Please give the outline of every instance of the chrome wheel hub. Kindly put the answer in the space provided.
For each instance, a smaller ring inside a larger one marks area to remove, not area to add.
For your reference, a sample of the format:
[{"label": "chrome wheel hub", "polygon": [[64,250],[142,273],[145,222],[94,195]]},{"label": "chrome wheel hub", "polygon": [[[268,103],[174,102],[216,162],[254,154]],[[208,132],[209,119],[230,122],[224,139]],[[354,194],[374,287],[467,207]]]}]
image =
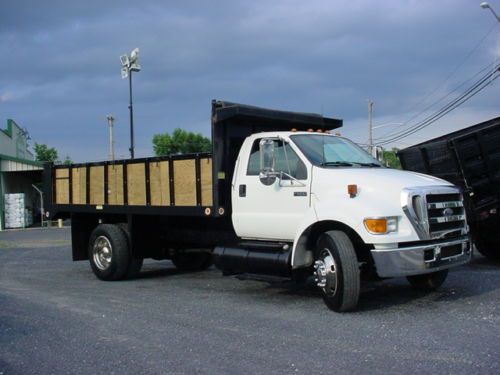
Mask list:
[{"label": "chrome wheel hub", "polygon": [[315,261],[314,267],[314,271],[315,281],[317,284],[317,286],[323,290],[325,294],[330,295],[335,295],[337,288],[337,266],[334,258],[329,249],[324,248],[320,253],[318,260]]},{"label": "chrome wheel hub", "polygon": [[112,247],[110,242],[107,237],[103,236],[98,236],[95,241],[93,248],[93,260],[96,266],[101,270],[106,270],[110,266],[112,259]]}]

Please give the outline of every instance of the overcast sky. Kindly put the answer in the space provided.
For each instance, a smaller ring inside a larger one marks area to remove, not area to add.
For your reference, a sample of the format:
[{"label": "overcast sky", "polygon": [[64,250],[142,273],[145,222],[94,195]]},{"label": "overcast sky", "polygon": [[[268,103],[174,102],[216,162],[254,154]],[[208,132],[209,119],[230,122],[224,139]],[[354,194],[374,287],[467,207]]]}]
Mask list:
[{"label": "overcast sky", "polygon": [[[210,136],[210,103],[213,98],[285,110],[322,113],[326,116],[345,119],[342,134],[360,143],[367,142],[367,99],[374,101],[374,125],[403,123],[500,58],[500,25],[489,11],[479,7],[480,0],[348,1],[272,1],[192,1],[188,0],[138,1],[2,0],[0,11],[0,126],[4,128],[8,117],[27,129],[34,141],[58,148],[61,159],[67,154],[75,161],[106,159],[108,154],[107,114],[114,114],[117,156],[127,157],[129,144],[128,99],[128,82],[120,77],[120,56],[139,46],[142,71],[134,75],[134,105],[136,132],[136,156],[152,155],[152,134],[171,131],[177,127]],[[500,115],[500,78],[458,109],[426,129],[394,145],[402,147]],[[396,124],[375,129],[375,139],[397,129]],[[431,113],[451,99],[453,95],[410,122],[407,126]],[[500,0],[491,0],[490,4],[500,14]]]}]

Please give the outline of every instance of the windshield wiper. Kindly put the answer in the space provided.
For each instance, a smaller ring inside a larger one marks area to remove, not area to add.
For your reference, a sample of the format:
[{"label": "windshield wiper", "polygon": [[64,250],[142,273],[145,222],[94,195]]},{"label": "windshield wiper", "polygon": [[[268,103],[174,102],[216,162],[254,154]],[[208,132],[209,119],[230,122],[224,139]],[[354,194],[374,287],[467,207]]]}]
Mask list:
[{"label": "windshield wiper", "polygon": [[351,163],[362,166],[373,167],[380,167],[382,166],[376,163],[369,163],[355,162],[351,162]]},{"label": "windshield wiper", "polygon": [[331,161],[327,162],[324,162],[320,163],[320,166],[353,166],[353,164],[349,162],[339,161]]}]

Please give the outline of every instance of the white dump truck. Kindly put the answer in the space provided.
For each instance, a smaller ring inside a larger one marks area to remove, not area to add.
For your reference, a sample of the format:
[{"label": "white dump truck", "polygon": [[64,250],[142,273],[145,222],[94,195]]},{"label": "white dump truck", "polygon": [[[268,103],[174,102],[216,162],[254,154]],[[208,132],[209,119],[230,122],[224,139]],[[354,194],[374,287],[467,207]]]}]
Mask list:
[{"label": "white dump truck", "polygon": [[71,218],[73,260],[89,260],[94,273],[102,280],[119,280],[135,275],[140,269],[144,258],[169,259],[181,270],[201,270],[213,263],[227,275],[242,273],[266,274],[301,280],[311,277],[322,292],[326,305],[334,311],[349,311],[357,307],[362,279],[406,276],[413,286],[435,288],[444,282],[449,268],[469,262],[472,252],[461,191],[446,181],[426,175],[386,168],[354,143],[331,132],[342,125],[342,121],[313,114],[279,111],[214,100],[212,104],[212,153],[204,153],[66,165],[47,165],[45,169],[45,195],[51,199],[47,212],[50,218]]}]

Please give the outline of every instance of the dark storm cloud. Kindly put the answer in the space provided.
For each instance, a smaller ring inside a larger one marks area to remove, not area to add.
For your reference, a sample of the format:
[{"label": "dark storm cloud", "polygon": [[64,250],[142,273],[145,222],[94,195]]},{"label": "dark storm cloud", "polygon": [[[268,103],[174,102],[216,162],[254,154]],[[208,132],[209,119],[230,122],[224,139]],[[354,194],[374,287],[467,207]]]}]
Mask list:
[{"label": "dark storm cloud", "polygon": [[[161,1],[151,2],[123,1],[19,1],[3,4],[0,19],[0,44],[3,48],[0,78],[0,119],[11,117],[28,128],[34,140],[51,144],[78,160],[103,158],[106,154],[106,114],[113,113],[117,119],[117,142],[122,154],[127,154],[127,81],[120,81],[118,56],[140,46],[142,71],[134,76],[134,89],[138,147],[141,154],[150,154],[150,141],[152,134],[178,127],[209,134],[209,107],[211,98],[217,98],[297,111],[321,112],[346,119],[345,133],[363,142],[364,133],[355,129],[365,116],[367,98],[375,100],[376,115],[382,120],[393,117],[404,121],[407,112],[448,75],[494,24],[494,19],[474,1],[352,1],[346,2],[304,1]],[[493,60],[498,28],[445,86],[450,89]],[[477,122],[498,111],[498,84],[483,93],[480,100],[471,101],[470,110],[478,114]]]}]

